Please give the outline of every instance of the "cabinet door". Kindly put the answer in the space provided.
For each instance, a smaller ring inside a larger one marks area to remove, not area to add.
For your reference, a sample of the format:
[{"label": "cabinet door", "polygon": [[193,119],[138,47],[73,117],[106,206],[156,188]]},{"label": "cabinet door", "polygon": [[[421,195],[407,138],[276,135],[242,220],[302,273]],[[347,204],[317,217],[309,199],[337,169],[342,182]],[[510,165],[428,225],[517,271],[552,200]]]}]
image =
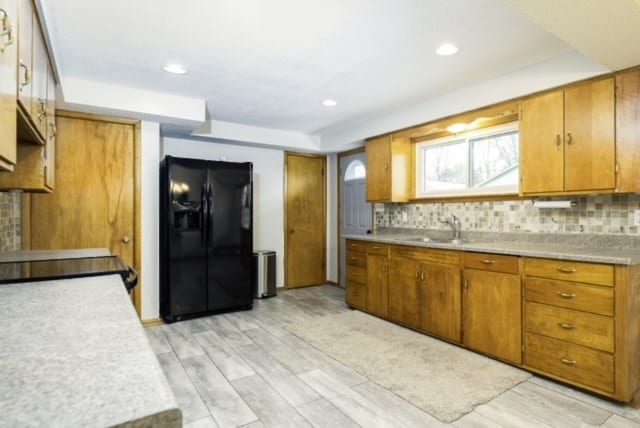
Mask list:
[{"label": "cabinet door", "polygon": [[609,78],[575,86],[565,91],[565,190],[571,191],[605,189],[611,189],[615,187],[615,116],[614,79]]},{"label": "cabinet door", "polygon": [[521,105],[520,126],[519,134],[520,144],[520,161],[519,165],[521,177],[520,192],[526,193],[558,192],[564,190],[564,178],[563,173],[564,165],[563,122],[563,91],[558,91],[524,100]]},{"label": "cabinet door", "polygon": [[383,255],[367,254],[367,278],[366,282],[367,296],[367,310],[377,315],[385,317],[388,315],[388,257]]},{"label": "cabinet door", "polygon": [[19,7],[18,45],[18,59],[19,63],[18,78],[18,100],[27,114],[31,115],[32,101],[32,68],[33,59],[32,55],[33,49],[33,24],[34,20],[32,4],[30,0],[19,0],[20,8]]},{"label": "cabinet door", "polygon": [[409,259],[395,257],[390,258],[389,279],[389,294],[388,307],[389,317],[393,320],[417,328],[421,328],[421,311],[420,268],[420,263]]},{"label": "cabinet door", "polygon": [[463,323],[463,344],[470,348],[517,364],[521,364],[521,324],[521,297],[520,276],[507,274],[476,270],[464,270]]},{"label": "cabinet door", "polygon": [[33,53],[32,92],[32,100],[31,113],[33,122],[43,141],[45,141],[46,137],[47,120],[46,115],[47,99],[47,80],[49,64],[45,45],[39,25],[34,21],[33,38]]},{"label": "cabinet door", "polygon": [[16,162],[17,152],[16,143],[17,139],[16,114],[17,70],[17,55],[16,32],[18,13],[18,7],[17,0],[0,0],[0,7],[5,13],[0,12],[0,34],[5,33],[0,39],[0,165],[0,169],[12,171]]},{"label": "cabinet door", "polygon": [[460,342],[461,328],[461,294],[460,267],[451,265],[430,263],[421,265],[424,276],[422,282],[422,328],[428,332],[455,342]]},{"label": "cabinet door", "polygon": [[640,69],[636,69],[616,75],[616,105],[615,109],[616,123],[616,155],[619,168],[616,191],[623,193],[640,192],[640,175],[636,172],[640,170],[640,151],[637,147],[637,143],[640,139],[640,94]]},{"label": "cabinet door", "polygon": [[390,136],[383,136],[366,142],[367,172],[367,201],[383,201],[391,199],[391,153]]},{"label": "cabinet door", "polygon": [[45,186],[53,190],[55,185],[55,145],[56,141],[55,106],[55,94],[56,86],[52,68],[49,66],[47,75],[46,118],[47,122],[46,133],[45,152],[46,156],[45,167]]}]

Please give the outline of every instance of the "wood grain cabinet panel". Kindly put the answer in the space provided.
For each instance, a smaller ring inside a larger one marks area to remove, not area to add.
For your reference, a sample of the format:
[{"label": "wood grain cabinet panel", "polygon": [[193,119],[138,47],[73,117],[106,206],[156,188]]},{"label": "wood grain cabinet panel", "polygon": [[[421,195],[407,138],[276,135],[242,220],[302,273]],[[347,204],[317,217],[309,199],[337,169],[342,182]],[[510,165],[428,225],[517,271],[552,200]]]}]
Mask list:
[{"label": "wood grain cabinet panel", "polygon": [[524,266],[525,274],[529,276],[563,280],[609,286],[614,286],[614,267],[610,265],[570,261],[549,259],[529,258],[525,258]]},{"label": "wood grain cabinet panel", "polygon": [[350,306],[362,309],[366,309],[366,285],[350,281],[347,281],[346,288],[346,303]]},{"label": "wood grain cabinet panel", "polygon": [[574,85],[564,90],[544,94],[523,100],[521,104],[520,125],[520,148],[521,194],[536,194],[566,192],[579,192],[595,190],[613,190],[615,186],[615,92],[614,77]]},{"label": "wood grain cabinet panel", "polygon": [[368,311],[376,315],[383,317],[388,317],[388,256],[377,254],[367,254],[366,282],[367,286],[367,295],[366,306]]},{"label": "wood grain cabinet panel", "polygon": [[578,310],[586,312],[609,316],[614,316],[614,295],[612,287],[595,286],[570,282],[528,277],[524,279],[525,291],[525,300],[532,302],[536,302],[564,308]]},{"label": "wood grain cabinet panel", "polygon": [[464,254],[464,268],[478,269],[488,271],[516,274],[519,272],[518,257],[503,255],[480,253],[467,253]]},{"label": "wood grain cabinet panel", "polygon": [[461,336],[461,275],[460,266],[435,263],[422,263],[422,270],[423,274],[421,283],[422,289],[422,329],[430,333],[454,342],[460,342]]},{"label": "wood grain cabinet panel", "polygon": [[640,191],[640,155],[638,144],[640,140],[640,105],[640,67],[618,74],[615,79],[616,91],[616,152],[617,164],[619,168],[617,180],[616,191],[623,193]]},{"label": "wood grain cabinet panel", "polygon": [[411,185],[410,181],[411,171],[411,145],[409,139],[405,137],[395,137],[391,134],[367,140],[366,146],[367,166],[367,201],[376,202],[407,202],[410,195]]},{"label": "wood grain cabinet panel", "polygon": [[0,0],[0,8],[5,12],[0,12],[0,60],[0,170],[13,171],[17,158],[17,104],[16,100],[17,88],[17,75],[18,53],[17,46],[18,4],[17,0]]},{"label": "wood grain cabinet panel", "polygon": [[466,347],[517,364],[521,364],[521,336],[522,332],[521,315],[521,292],[520,277],[516,275],[472,269],[464,269],[463,314],[463,342]]},{"label": "wood grain cabinet panel", "polygon": [[526,353],[524,359],[525,365],[542,373],[602,392],[608,395],[614,392],[614,360],[611,354],[603,352],[534,334],[526,333],[525,338]]},{"label": "wood grain cabinet panel", "polygon": [[422,291],[420,279],[421,270],[421,266],[420,262],[410,259],[398,256],[392,253],[390,258],[389,281],[389,315],[390,319],[414,328],[420,328],[422,325]]}]

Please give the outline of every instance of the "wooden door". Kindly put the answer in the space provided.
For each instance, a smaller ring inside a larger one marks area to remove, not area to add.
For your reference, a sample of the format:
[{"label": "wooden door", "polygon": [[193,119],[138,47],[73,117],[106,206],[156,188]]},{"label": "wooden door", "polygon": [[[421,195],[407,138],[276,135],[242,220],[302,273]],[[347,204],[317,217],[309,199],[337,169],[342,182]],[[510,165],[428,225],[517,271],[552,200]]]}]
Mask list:
[{"label": "wooden door", "polygon": [[57,165],[55,177],[56,189],[54,193],[43,195],[31,194],[30,215],[30,231],[27,245],[33,250],[85,248],[108,248],[112,254],[120,256],[126,263],[139,268],[135,255],[136,245],[135,206],[136,194],[135,161],[135,125],[131,123],[120,123],[59,116],[57,120]]},{"label": "wooden door", "polygon": [[614,78],[610,78],[582,84],[570,88],[565,91],[565,190],[584,190],[611,189],[615,187],[615,113]]},{"label": "wooden door", "polygon": [[393,320],[417,328],[421,328],[421,300],[420,273],[420,263],[413,260],[399,257],[391,257],[389,269],[388,309],[389,317]]},{"label": "wooden door", "polygon": [[367,254],[367,278],[366,282],[367,296],[367,310],[377,315],[384,317],[388,316],[388,258],[386,255],[372,254]]},{"label": "wooden door", "polygon": [[391,199],[391,155],[390,136],[383,136],[366,142],[366,154],[368,170],[367,171],[367,201],[383,201]]},{"label": "wooden door", "polygon": [[557,91],[524,100],[521,105],[519,137],[520,143],[520,160],[519,164],[521,179],[520,189],[521,193],[558,192],[564,190],[564,180],[563,107],[563,91]]},{"label": "wooden door", "polygon": [[[17,85],[17,45],[15,40],[17,35],[15,30],[0,37],[0,162],[0,169],[13,170],[16,161],[17,151],[16,103]],[[18,5],[17,0],[0,0],[0,8],[6,13],[0,18],[6,18],[6,26],[17,25],[18,13]],[[0,34],[10,30],[9,28],[4,28],[4,22],[0,20]],[[10,37],[13,37],[14,41],[10,44]]]},{"label": "wooden door", "polygon": [[476,270],[464,270],[463,323],[463,344],[470,348],[517,364],[521,364],[521,324],[521,294],[520,277],[515,275]]},{"label": "wooden door", "polygon": [[286,287],[291,288],[321,284],[326,281],[325,263],[326,257],[326,184],[325,176],[326,156],[321,156],[286,153],[285,164],[286,185],[285,198],[286,223],[285,228],[285,260],[286,268],[285,281]]},{"label": "wooden door", "polygon": [[422,283],[422,329],[428,332],[455,342],[460,342],[461,328],[461,294],[460,267],[455,265],[428,263],[422,265],[421,269],[424,273]]}]

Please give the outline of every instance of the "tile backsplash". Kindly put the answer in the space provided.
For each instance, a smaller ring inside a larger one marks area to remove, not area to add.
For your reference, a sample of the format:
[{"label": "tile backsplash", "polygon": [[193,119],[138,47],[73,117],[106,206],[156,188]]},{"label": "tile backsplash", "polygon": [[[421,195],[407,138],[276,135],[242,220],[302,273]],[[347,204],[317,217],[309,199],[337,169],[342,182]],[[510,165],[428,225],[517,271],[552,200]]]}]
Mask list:
[{"label": "tile backsplash", "polygon": [[0,192],[0,251],[21,250],[21,201],[22,193],[18,192]]},{"label": "tile backsplash", "polygon": [[532,199],[522,200],[485,202],[383,204],[375,204],[375,227],[393,227],[427,229],[449,229],[448,225],[438,221],[453,214],[461,219],[462,231],[513,232],[587,234],[611,234],[640,236],[640,227],[634,224],[634,210],[640,210],[640,194],[609,194],[555,198],[562,200],[571,200],[576,202],[576,207],[568,209],[544,209],[534,207]]}]

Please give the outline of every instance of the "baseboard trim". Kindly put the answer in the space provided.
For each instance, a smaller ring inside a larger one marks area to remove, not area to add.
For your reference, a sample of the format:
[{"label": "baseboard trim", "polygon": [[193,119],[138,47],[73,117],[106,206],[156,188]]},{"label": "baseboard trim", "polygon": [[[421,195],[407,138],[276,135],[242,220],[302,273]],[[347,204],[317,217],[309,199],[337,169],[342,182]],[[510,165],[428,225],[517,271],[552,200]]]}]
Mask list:
[{"label": "baseboard trim", "polygon": [[148,319],[142,320],[141,321],[143,327],[148,327],[153,326],[160,325],[164,324],[164,321],[160,318],[152,318]]}]

